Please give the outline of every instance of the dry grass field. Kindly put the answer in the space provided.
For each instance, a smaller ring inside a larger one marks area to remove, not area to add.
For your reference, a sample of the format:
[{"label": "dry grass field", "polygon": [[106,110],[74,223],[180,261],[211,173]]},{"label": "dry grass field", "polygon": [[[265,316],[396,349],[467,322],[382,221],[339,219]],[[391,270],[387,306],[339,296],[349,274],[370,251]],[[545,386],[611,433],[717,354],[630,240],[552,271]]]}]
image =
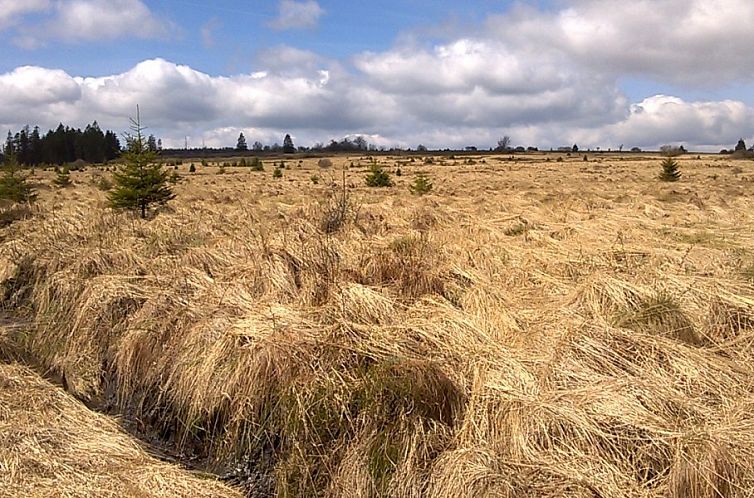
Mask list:
[{"label": "dry grass field", "polygon": [[[289,161],[282,178],[249,169],[181,166],[176,200],[151,221],[111,212],[97,184],[109,173],[96,169],[72,173],[73,188],[52,189],[53,172],[36,172],[41,191],[34,216],[0,230],[0,277],[5,304],[35,326],[0,335],[0,356],[28,355],[52,376],[64,378],[70,394],[131,419],[145,434],[155,434],[252,496],[403,497],[751,497],[754,482],[754,163],[715,156],[682,156],[680,183],[658,182],[659,158],[632,156],[568,157],[562,163],[542,155],[512,159],[496,156],[435,158],[432,164],[400,158],[376,157],[392,172],[401,167],[393,188],[367,188],[364,181],[369,159],[336,157],[332,169],[320,170],[315,159]],[[102,426],[63,423],[67,444],[79,445],[55,465],[26,465],[0,477],[21,490],[26,482],[67,484],[71,458],[96,458],[112,440],[95,434]],[[1,367],[0,398],[4,402],[41,386],[21,367]],[[4,422],[6,404],[0,405],[0,422],[21,433],[56,421],[52,410]],[[408,187],[419,170],[429,172],[435,188],[426,196],[411,196]],[[0,437],[0,470],[19,457],[12,441]],[[340,217],[341,175],[345,168],[347,207]],[[28,379],[23,390],[12,378]]]}]

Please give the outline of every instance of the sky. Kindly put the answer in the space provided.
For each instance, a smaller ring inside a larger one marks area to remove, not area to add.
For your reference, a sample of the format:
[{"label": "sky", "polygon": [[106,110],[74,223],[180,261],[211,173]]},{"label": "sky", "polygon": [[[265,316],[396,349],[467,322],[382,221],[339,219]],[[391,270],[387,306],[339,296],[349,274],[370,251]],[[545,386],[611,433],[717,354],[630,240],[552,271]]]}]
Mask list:
[{"label": "sky", "polygon": [[583,149],[656,148],[667,143],[710,152],[732,147],[741,138],[754,145],[754,4],[753,0],[465,0],[390,0],[379,2],[360,0],[215,0],[0,0],[0,131],[17,130],[25,124],[50,129],[61,123],[80,128],[95,120],[104,128],[124,133],[139,104],[143,124],[168,147],[233,146],[242,131],[249,142],[280,143],[287,132],[299,146],[360,135],[378,146],[494,147],[501,136],[510,136],[514,145],[548,148],[576,144]]}]

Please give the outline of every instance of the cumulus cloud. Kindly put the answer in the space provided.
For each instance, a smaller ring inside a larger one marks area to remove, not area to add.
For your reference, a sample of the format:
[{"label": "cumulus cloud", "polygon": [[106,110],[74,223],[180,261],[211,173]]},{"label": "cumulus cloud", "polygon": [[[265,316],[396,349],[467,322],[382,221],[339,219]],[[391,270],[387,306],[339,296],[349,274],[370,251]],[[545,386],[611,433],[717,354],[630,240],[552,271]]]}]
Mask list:
[{"label": "cumulus cloud", "polygon": [[13,125],[16,129],[21,122],[46,124],[54,122],[59,114],[72,116],[72,112],[76,104],[81,99],[81,89],[76,80],[63,71],[26,66],[17,68],[11,72],[0,75],[0,124]]},{"label": "cumulus cloud", "polygon": [[126,37],[132,37],[144,39],[166,37],[173,28],[169,22],[160,19],[140,0],[62,0],[55,3],[47,19],[38,24],[32,24],[19,27],[15,40],[16,44],[25,48],[36,48],[44,45],[51,40],[60,40],[72,42],[91,40],[111,40]]},{"label": "cumulus cloud", "polygon": [[510,51],[504,44],[488,40],[467,38],[436,46],[432,50],[410,49],[398,49],[377,54],[365,54],[354,63],[368,77],[372,85],[395,98],[402,107],[418,118],[428,122],[454,122],[471,126],[500,126],[503,122],[509,125],[548,120],[552,116],[563,122],[573,121],[583,123],[620,116],[624,112],[625,101],[613,82],[572,70],[546,55],[531,56]]},{"label": "cumulus cloud", "polygon": [[0,31],[14,25],[25,16],[29,14],[46,11],[50,6],[50,0],[27,0],[20,2],[17,0],[0,0]]},{"label": "cumulus cloud", "polygon": [[301,1],[291,0],[281,0],[279,4],[279,12],[278,17],[269,24],[275,29],[284,30],[290,29],[311,28],[316,27],[320,18],[325,12],[316,0],[305,0]]},{"label": "cumulus cloud", "polygon": [[[676,97],[656,95],[631,106],[630,113],[626,119],[591,133],[597,137],[610,140],[615,144],[617,141],[654,146],[670,143],[683,143],[707,146],[714,149],[718,145],[729,145],[741,136],[750,137],[754,132],[754,109],[740,102],[730,100],[707,102],[686,102]],[[589,132],[584,137],[589,140]]]},{"label": "cumulus cloud", "polygon": [[576,142],[583,147],[628,145],[645,147],[678,142],[712,149],[734,142],[739,136],[754,137],[754,109],[738,101],[687,102],[676,97],[656,96],[631,105],[615,87],[594,87],[566,76],[536,91],[510,90],[494,80],[452,84],[449,89],[423,94],[409,89],[405,94],[380,80],[379,75],[353,73],[337,68],[303,70],[296,74],[269,71],[231,76],[211,76],[186,66],[157,59],[142,62],[124,73],[96,78],[74,77],[62,71],[26,66],[0,76],[0,125],[15,129],[28,122],[53,128],[59,121],[80,127],[96,118],[102,125],[117,130],[124,129],[137,104],[141,105],[143,121],[165,139],[165,144],[182,145],[185,136],[191,136],[195,146],[201,136],[208,145],[232,145],[240,130],[245,130],[248,141],[279,142],[284,133],[291,132],[302,145],[356,133],[377,137],[380,145],[414,146],[418,145],[458,147],[466,145],[491,146],[503,133],[512,135],[517,143],[550,147]]},{"label": "cumulus cloud", "polygon": [[750,78],[754,73],[754,31],[748,28],[754,21],[754,3],[748,0],[606,0],[570,0],[562,3],[563,8],[554,12],[541,11],[531,7],[517,7],[507,14],[492,16],[486,21],[486,33],[523,53],[539,52],[558,53],[572,63],[588,67],[603,74],[642,74],[669,81],[702,85],[717,84],[721,80]]}]

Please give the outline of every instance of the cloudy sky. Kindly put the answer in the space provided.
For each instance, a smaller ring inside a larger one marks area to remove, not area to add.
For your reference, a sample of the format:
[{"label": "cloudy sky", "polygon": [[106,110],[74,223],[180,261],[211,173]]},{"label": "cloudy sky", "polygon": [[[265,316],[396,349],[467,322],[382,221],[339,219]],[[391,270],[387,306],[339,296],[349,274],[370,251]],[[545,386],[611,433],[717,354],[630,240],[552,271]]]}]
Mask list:
[{"label": "cloudy sky", "polygon": [[754,0],[467,0],[459,3],[446,0],[268,0],[0,0],[0,130],[15,130],[28,123],[47,129],[61,122],[78,127],[96,119],[102,126],[122,133],[139,103],[143,122],[169,146],[183,146],[186,136],[190,146],[232,146],[242,130],[250,142],[277,143],[289,132],[299,146],[358,134],[379,145],[454,147],[470,145],[490,148],[502,134],[511,136],[514,144],[548,148],[577,143],[583,148],[654,147],[669,143],[710,151],[732,146],[739,138],[754,141]]}]

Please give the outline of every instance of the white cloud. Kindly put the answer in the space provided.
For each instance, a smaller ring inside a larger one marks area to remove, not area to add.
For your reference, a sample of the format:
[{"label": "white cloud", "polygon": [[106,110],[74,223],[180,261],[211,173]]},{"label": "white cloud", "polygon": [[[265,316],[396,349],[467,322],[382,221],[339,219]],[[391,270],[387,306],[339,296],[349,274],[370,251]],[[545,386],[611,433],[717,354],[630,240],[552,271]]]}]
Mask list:
[{"label": "white cloud", "polygon": [[61,40],[71,42],[91,40],[112,40],[127,37],[146,39],[165,37],[174,29],[169,22],[160,19],[140,0],[58,0],[50,12],[51,16],[37,24],[31,24],[18,27],[14,42],[24,48],[36,48],[44,45],[51,40]]},{"label": "white cloud", "polygon": [[310,73],[317,70],[324,65],[331,63],[313,52],[285,45],[274,46],[260,51],[257,57],[258,63],[265,67],[268,71],[273,71],[281,73],[297,73],[306,72]]},{"label": "white cloud", "polygon": [[57,120],[71,115],[70,112],[81,98],[81,88],[73,78],[63,71],[26,66],[17,68],[11,72],[0,75],[0,123],[19,128],[20,123],[26,124],[37,123],[51,126],[57,124]]},{"label": "white cloud", "polygon": [[686,102],[676,97],[658,95],[644,99],[642,102],[631,106],[630,115],[624,120],[583,135],[587,140],[593,135],[609,143],[622,142],[655,147],[666,143],[682,143],[705,146],[713,151],[720,146],[729,146],[742,136],[751,137],[754,133],[754,109],[740,102],[730,100],[709,102]]},{"label": "white cloud", "polygon": [[19,22],[25,16],[30,14],[47,11],[50,6],[50,0],[24,0],[23,2],[16,0],[0,0],[0,31],[12,26]]},{"label": "white cloud", "polygon": [[312,28],[317,26],[320,18],[325,12],[316,0],[305,0],[301,1],[291,0],[281,0],[279,4],[279,12],[278,17],[271,22],[270,26],[276,29],[283,30],[301,28]]},{"label": "white cloud", "polygon": [[[208,146],[232,145],[239,132],[244,129],[248,140],[271,143],[290,131],[302,145],[355,134],[379,137],[378,144],[417,145],[459,147],[467,145],[490,147],[501,134],[510,134],[517,144],[551,147],[577,142],[581,147],[654,146],[675,141],[711,149],[731,145],[741,136],[748,139],[754,135],[754,109],[738,101],[687,102],[675,97],[655,96],[631,106],[616,88],[589,84],[564,72],[562,80],[527,93],[517,88],[500,87],[493,74],[488,81],[455,82],[446,89],[432,89],[433,94],[422,94],[409,87],[404,94],[371,74],[352,74],[333,64],[329,69],[307,70],[288,74],[273,70],[227,77],[211,76],[182,65],[159,59],[144,61],[123,74],[94,78],[73,77],[62,71],[26,66],[0,76],[0,125],[14,130],[27,123],[53,127],[60,121],[78,127],[96,119],[101,125],[119,131],[124,129],[137,104],[141,106],[143,122],[169,143],[180,146],[187,134],[196,146],[203,136]],[[402,59],[386,56],[400,65]],[[446,54],[440,48],[432,53]]]},{"label": "white cloud", "polygon": [[552,12],[541,11],[528,7],[519,7],[507,14],[489,17],[486,24],[488,34],[514,48],[519,53],[545,52],[560,55],[572,63],[606,74],[635,74],[646,75],[677,83],[707,85],[730,79],[745,79],[754,76],[754,30],[748,29],[754,22],[754,2],[748,0],[582,0],[568,0],[562,9]]}]

